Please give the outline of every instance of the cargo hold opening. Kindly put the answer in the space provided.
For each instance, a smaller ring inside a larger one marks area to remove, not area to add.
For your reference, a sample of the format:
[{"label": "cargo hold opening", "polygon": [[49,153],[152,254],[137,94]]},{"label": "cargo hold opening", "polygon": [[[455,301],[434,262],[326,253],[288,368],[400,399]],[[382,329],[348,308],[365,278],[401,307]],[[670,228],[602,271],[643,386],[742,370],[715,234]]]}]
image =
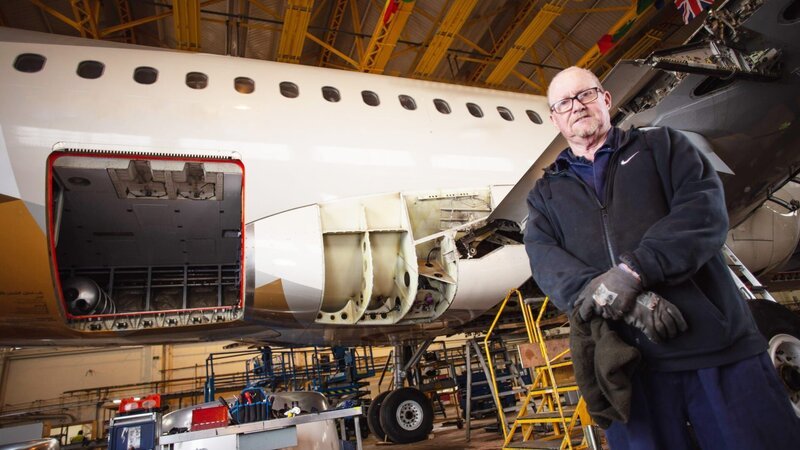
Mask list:
[{"label": "cargo hold opening", "polygon": [[[242,209],[243,167],[237,160],[169,157],[146,155],[56,152],[48,160],[49,187],[48,232],[56,284],[69,322],[87,330],[153,328],[235,320],[243,305],[242,255],[243,251],[243,213]],[[113,320],[119,317],[137,317],[142,320],[122,322]]]}]

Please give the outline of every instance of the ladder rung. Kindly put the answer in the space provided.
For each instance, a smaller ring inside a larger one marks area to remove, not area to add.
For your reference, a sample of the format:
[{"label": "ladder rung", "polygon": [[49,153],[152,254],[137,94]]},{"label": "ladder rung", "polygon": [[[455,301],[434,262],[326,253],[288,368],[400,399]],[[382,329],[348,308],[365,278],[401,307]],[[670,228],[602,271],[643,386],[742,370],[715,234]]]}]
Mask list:
[{"label": "ladder rung", "polygon": [[[492,407],[484,409],[480,410],[472,411],[470,413],[474,415],[475,414],[479,414],[487,412],[492,412],[496,413],[497,412],[496,407]],[[518,411],[519,407],[515,405],[513,406],[506,407],[502,410],[505,412],[509,412]]]},{"label": "ladder rung", "polygon": [[[561,421],[561,417],[557,411],[547,412],[531,413],[521,416],[516,419],[516,423],[542,423],[546,422],[549,423],[555,421]],[[571,417],[575,410],[573,409],[563,409],[564,419],[567,421],[571,421]]]},{"label": "ladder rung", "polygon": [[[567,361],[557,363],[553,363],[549,366],[552,368],[557,368],[570,366],[573,364],[571,360],[567,360]],[[548,366],[544,365],[540,365],[533,368],[536,370],[546,370]]]},{"label": "ladder rung", "polygon": [[[526,390],[523,388],[517,388],[509,390],[499,392],[498,397],[503,397],[523,392]],[[472,396],[470,400],[479,400],[491,398],[494,396],[491,394],[485,394],[477,396]]]},{"label": "ladder rung", "polygon": [[[515,443],[511,443],[503,448],[503,450],[525,449],[526,450],[551,450],[560,448],[563,441],[563,439],[552,440],[540,439],[532,440]],[[580,445],[581,441],[579,440],[573,440],[571,445],[576,446]]]},{"label": "ladder rung", "polygon": [[[553,393],[554,391],[552,387],[548,387],[544,388],[532,388],[527,395],[531,396],[545,394]],[[577,384],[569,384],[563,385],[558,387],[557,390],[559,393],[564,392],[569,392],[579,390]]]}]

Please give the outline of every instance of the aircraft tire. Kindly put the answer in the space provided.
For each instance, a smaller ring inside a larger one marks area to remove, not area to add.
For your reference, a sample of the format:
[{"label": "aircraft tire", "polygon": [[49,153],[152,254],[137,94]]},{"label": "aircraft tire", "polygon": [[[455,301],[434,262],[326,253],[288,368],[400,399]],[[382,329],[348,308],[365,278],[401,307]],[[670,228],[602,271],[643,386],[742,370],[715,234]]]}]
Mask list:
[{"label": "aircraft tire", "polygon": [[800,317],[780,304],[765,300],[749,300],[748,303],[760,332],[765,336],[769,343],[768,353],[789,396],[795,412],[800,418]]},{"label": "aircraft tire", "polygon": [[383,429],[380,422],[380,412],[383,401],[391,391],[386,391],[377,395],[371,402],[367,410],[367,424],[370,431],[379,441],[384,441],[386,434]]},{"label": "aircraft tire", "polygon": [[430,401],[419,389],[407,387],[392,391],[383,401],[380,408],[380,420],[381,426],[387,437],[393,442],[403,444],[421,441],[427,438],[433,427],[433,409]]}]

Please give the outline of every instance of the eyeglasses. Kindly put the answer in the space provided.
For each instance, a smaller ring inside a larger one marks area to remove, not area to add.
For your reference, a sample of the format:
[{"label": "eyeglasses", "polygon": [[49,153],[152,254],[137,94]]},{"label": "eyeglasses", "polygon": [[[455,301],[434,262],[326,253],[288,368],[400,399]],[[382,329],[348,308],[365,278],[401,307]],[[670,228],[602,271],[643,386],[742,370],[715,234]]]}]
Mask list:
[{"label": "eyeglasses", "polygon": [[570,111],[573,107],[573,101],[576,100],[585,105],[595,101],[598,98],[601,88],[597,87],[593,87],[579,92],[575,96],[562,99],[550,106],[551,112],[562,114]]}]

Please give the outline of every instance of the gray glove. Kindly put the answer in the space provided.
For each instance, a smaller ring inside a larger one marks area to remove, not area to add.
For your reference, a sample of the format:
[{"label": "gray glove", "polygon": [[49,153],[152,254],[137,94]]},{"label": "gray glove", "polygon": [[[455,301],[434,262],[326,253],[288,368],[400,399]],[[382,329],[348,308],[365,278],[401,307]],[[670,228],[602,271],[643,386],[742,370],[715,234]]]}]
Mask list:
[{"label": "gray glove", "polygon": [[579,295],[575,303],[581,317],[584,321],[588,321],[593,313],[599,315],[606,319],[616,320],[620,319],[634,307],[636,298],[643,290],[640,280],[630,273],[616,265],[606,272],[596,277],[588,283]]},{"label": "gray glove", "polygon": [[670,339],[687,330],[688,326],[679,309],[673,304],[657,294],[649,291],[638,296],[632,310],[624,316],[624,322],[642,331],[649,340],[658,343],[664,340]]}]

